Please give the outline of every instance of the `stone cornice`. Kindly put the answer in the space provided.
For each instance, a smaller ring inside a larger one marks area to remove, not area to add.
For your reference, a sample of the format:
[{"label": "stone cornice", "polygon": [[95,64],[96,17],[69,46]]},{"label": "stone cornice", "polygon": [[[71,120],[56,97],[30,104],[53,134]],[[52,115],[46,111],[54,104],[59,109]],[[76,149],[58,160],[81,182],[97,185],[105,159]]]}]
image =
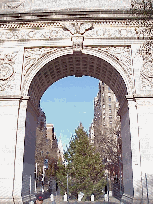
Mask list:
[{"label": "stone cornice", "polygon": [[31,22],[30,20],[26,21],[15,21],[15,18],[14,21],[1,21],[0,19],[0,28],[3,29],[8,29],[11,31],[14,29],[24,29],[22,28],[29,29],[35,29],[37,30],[46,28],[59,27],[63,28],[65,22],[70,24],[74,24],[79,22],[81,24],[89,23],[89,22],[93,24],[94,28],[96,26],[104,26],[123,27],[127,26],[126,27],[130,26],[131,27],[151,27],[153,24],[153,19],[147,19],[149,20],[141,19],[128,19],[130,18],[122,19],[96,19],[87,19],[87,18],[83,20],[81,19],[67,19],[69,20],[63,19],[58,20],[60,21],[48,20],[41,20],[33,21]]},{"label": "stone cornice", "polygon": [[0,95],[0,101],[3,100],[29,100],[30,97],[28,96],[14,95],[8,95],[6,96]]},{"label": "stone cornice", "polygon": [[131,100],[136,101],[138,99],[146,99],[151,98],[149,99],[153,98],[153,94],[149,94],[143,95],[145,94],[141,95],[138,94],[134,95],[130,95],[132,96],[127,95],[126,98],[129,102]]},{"label": "stone cornice", "polygon": [[17,12],[11,13],[1,13],[0,16],[0,22],[24,22],[33,21],[31,22],[38,21],[58,21],[62,19],[63,20],[82,20],[86,19],[91,20],[110,20],[114,19],[119,20],[131,19],[132,20],[137,19],[135,20],[152,19],[153,17],[153,12],[152,10],[145,13],[143,11],[123,10],[83,10],[79,9],[81,10],[71,10],[51,11],[49,12],[35,11],[27,13],[15,13]]}]

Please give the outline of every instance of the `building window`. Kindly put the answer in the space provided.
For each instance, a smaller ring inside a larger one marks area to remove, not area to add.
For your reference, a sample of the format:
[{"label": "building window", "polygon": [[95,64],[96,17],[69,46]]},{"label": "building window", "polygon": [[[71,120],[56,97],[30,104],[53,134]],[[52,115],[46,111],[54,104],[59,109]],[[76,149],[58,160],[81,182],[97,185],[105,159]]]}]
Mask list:
[{"label": "building window", "polygon": [[109,102],[111,102],[111,97],[109,97]]}]

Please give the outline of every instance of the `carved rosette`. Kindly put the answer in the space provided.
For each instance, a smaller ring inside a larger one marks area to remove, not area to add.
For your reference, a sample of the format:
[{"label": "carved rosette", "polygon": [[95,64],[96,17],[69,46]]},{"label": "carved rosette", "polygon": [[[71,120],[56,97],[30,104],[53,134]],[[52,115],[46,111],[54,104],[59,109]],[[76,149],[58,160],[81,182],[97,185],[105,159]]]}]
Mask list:
[{"label": "carved rosette", "polygon": [[153,41],[147,41],[149,42],[145,42],[142,47],[141,47],[139,52],[143,59],[143,67],[140,73],[141,79],[141,85],[142,83],[141,88],[144,89],[153,89]]},{"label": "carved rosette", "polygon": [[10,83],[14,78],[14,73],[15,75],[14,68],[15,67],[13,67],[15,63],[16,55],[18,54],[14,53],[8,53],[10,54],[1,53],[0,56],[0,91],[4,91],[9,88],[11,88],[11,83]]}]

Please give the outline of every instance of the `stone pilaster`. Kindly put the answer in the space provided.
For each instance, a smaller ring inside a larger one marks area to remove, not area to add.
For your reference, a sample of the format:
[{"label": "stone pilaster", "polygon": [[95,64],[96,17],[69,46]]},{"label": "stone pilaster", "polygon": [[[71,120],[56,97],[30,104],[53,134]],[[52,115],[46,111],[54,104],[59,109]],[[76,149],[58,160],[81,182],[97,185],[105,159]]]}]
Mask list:
[{"label": "stone pilaster", "polygon": [[35,152],[36,138],[36,134],[37,120],[39,113],[35,106],[34,106],[29,100],[27,104],[26,117],[25,135],[24,152],[23,162],[22,185],[22,198],[25,203],[31,199],[34,199],[35,197],[34,193],[35,193],[34,175],[35,167]]},{"label": "stone pilaster", "polygon": [[13,194],[13,198],[15,203],[22,203],[22,180],[23,164],[24,148],[25,132],[26,116],[27,102],[29,98],[28,97],[20,100],[18,116],[17,130],[16,141],[15,153],[14,170],[14,183]]},{"label": "stone pilaster", "polygon": [[[5,97],[7,98],[1,97],[0,100],[0,117],[1,131],[0,138],[2,142],[0,144],[0,167],[1,171],[0,176],[0,203],[11,203],[13,204],[13,197],[12,193],[14,189],[15,166],[16,155],[17,135],[18,122],[19,112],[20,100],[20,96],[14,96],[10,97]],[[22,177],[20,182],[22,183]],[[22,164],[24,162],[21,162],[21,166]]]},{"label": "stone pilaster", "polygon": [[132,170],[132,166],[131,149],[131,139],[130,128],[130,124],[129,115],[130,115],[128,107],[128,103],[126,100],[124,104],[122,107],[123,108],[119,110],[119,113],[121,117],[121,128],[122,146],[122,152],[123,170],[123,178],[124,194],[122,197],[123,204],[124,203],[131,203],[133,196],[133,185]]},{"label": "stone pilaster", "polygon": [[138,124],[138,119],[136,102],[134,98],[133,97],[129,97],[127,96],[129,112],[130,126],[130,132],[131,150],[132,168],[133,187],[133,198],[134,202],[136,202],[140,203],[142,199],[142,190],[141,173],[141,169],[140,152],[140,147],[139,149],[140,142]]},{"label": "stone pilaster", "polygon": [[150,204],[151,203],[153,202],[153,187],[152,185],[153,181],[153,177],[152,166],[151,168],[153,161],[153,136],[152,138],[153,128],[152,122],[153,120],[153,96],[143,97],[136,97],[135,95],[136,105],[137,103],[138,120],[138,124],[139,132],[138,132],[140,140],[139,149],[140,147],[140,161],[141,169],[142,189],[142,197],[143,203],[148,203],[148,199]]}]

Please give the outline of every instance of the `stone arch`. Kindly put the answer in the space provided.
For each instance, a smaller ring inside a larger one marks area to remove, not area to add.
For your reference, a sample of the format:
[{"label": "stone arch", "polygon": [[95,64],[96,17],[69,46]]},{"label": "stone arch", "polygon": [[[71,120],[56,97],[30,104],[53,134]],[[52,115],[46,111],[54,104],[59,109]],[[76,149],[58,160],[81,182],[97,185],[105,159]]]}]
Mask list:
[{"label": "stone arch", "polygon": [[[130,75],[127,70],[127,68],[120,60],[116,58],[108,52],[94,48],[87,48],[80,52],[75,52],[70,48],[33,48],[25,51],[30,60],[25,57],[23,71],[24,69],[24,79],[22,85],[22,94],[24,99],[26,96],[30,96],[30,100],[28,100],[27,104],[26,113],[25,140],[24,153],[23,176],[22,189],[23,201],[26,196],[27,187],[26,182],[34,170],[34,147],[37,123],[38,112],[37,112],[39,105],[40,99],[43,94],[51,84],[60,79],[68,76],[75,75],[76,77],[80,77],[86,75],[102,80],[113,90],[120,104],[120,107],[126,107],[121,112],[122,128],[121,133],[124,137],[124,144],[125,153],[124,157],[125,165],[124,175],[125,175],[124,181],[126,188],[127,194],[132,196],[133,190],[132,170],[131,153],[130,131],[128,107],[126,101],[126,95],[130,95],[133,90],[132,80]],[[34,179],[32,180],[33,186],[33,192],[34,190]],[[30,141],[32,145],[28,145],[28,141]]]},{"label": "stone arch", "polygon": [[[34,64],[26,70],[24,67],[25,75],[22,87],[22,95],[25,96],[30,95],[31,99],[36,106],[39,106],[39,101],[41,97],[46,90],[51,84],[60,79],[64,77],[72,75],[79,76],[88,75],[96,78],[103,81],[109,85],[116,95],[121,106],[122,106],[125,101],[125,97],[127,94],[130,95],[133,93],[133,88],[132,79],[130,74],[127,70],[126,65],[122,63],[112,55],[107,52],[92,48],[85,49],[81,52],[75,53],[74,54],[71,48],[52,48],[47,50],[36,59]],[[41,48],[38,50],[41,51]]]}]

